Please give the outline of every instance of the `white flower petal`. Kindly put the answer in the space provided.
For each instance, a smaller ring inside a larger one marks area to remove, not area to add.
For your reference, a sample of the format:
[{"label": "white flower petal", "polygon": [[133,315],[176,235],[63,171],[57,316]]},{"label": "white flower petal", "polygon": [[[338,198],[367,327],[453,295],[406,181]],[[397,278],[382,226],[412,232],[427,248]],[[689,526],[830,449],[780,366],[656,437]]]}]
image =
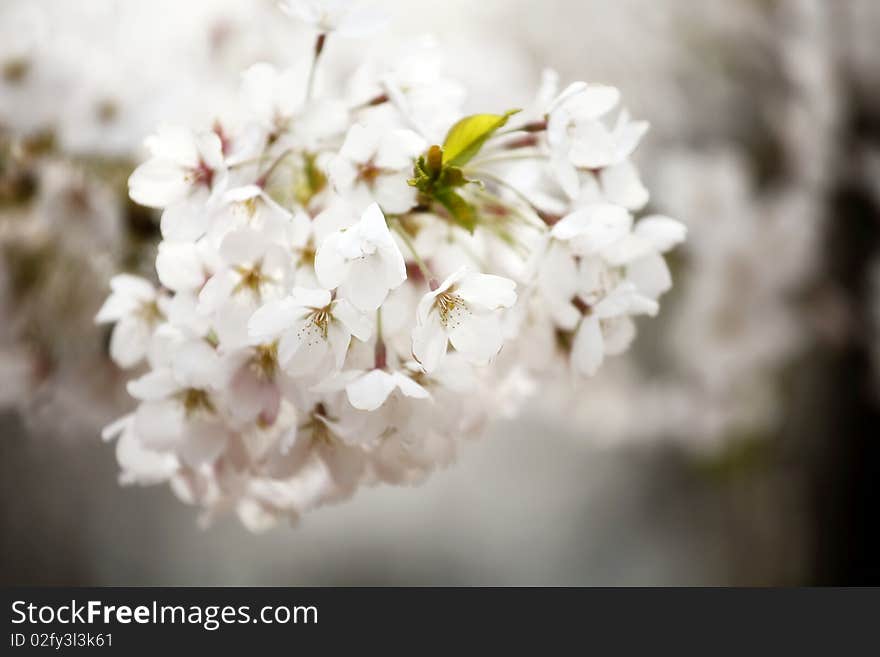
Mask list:
[{"label": "white flower petal", "polygon": [[440,363],[442,357],[446,354],[448,339],[437,312],[432,312],[427,318],[425,322],[420,322],[412,331],[412,351],[413,355],[425,371],[429,373],[434,371]]},{"label": "white flower petal", "polygon": [[502,346],[503,334],[499,318],[494,314],[486,315],[473,315],[459,323],[457,327],[449,331],[449,339],[455,349],[470,361],[476,364],[487,364],[496,356]]},{"label": "white flower petal", "polygon": [[338,299],[334,304],[332,310],[333,316],[344,325],[349,332],[361,341],[364,342],[370,339],[372,332],[372,323],[369,317],[364,313],[359,311],[349,302],[345,299]]},{"label": "white flower petal", "polygon": [[368,372],[348,383],[345,388],[349,401],[354,408],[367,411],[373,411],[383,405],[393,390],[397,387],[397,383],[391,375],[381,370],[376,369]]},{"label": "white flower petal", "polygon": [[594,316],[584,318],[577,330],[572,347],[571,357],[573,366],[577,371],[586,376],[593,376],[602,364],[604,357],[604,342],[598,318]]},{"label": "white flower petal", "polygon": [[152,334],[151,328],[146,322],[135,316],[122,317],[114,327],[111,336],[109,350],[112,360],[124,369],[134,366],[143,359],[147,352]]},{"label": "white flower petal", "polygon": [[515,304],[517,298],[516,289],[516,283],[510,279],[501,276],[486,274],[475,273],[467,276],[456,285],[456,293],[467,302],[478,305],[490,310],[494,310],[498,308],[508,308]]}]

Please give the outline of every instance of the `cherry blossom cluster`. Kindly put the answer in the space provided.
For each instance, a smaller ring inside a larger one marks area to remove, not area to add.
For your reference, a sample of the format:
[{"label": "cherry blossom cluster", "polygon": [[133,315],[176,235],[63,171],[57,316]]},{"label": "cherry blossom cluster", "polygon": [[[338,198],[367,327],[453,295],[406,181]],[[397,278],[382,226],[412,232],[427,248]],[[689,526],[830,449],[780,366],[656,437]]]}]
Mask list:
[{"label": "cherry blossom cluster", "polygon": [[617,88],[576,82],[560,91],[556,74],[546,72],[533,108],[464,116],[462,88],[415,49],[384,72],[365,65],[342,90],[320,83],[322,53],[340,37],[366,35],[382,27],[382,16],[344,0],[285,0],[281,10],[317,30],[311,68],[305,73],[257,63],[243,74],[240,112],[198,130],[165,124],[145,142],[150,156],[128,179],[133,201],[161,211],[161,240],[156,257],[157,284],[132,274],[117,274],[96,321],[113,324],[110,354],[121,368],[139,368],[127,387],[138,408],[104,430],[106,439],[116,438],[123,483],[170,483],[179,497],[204,509],[207,517],[233,510],[253,530],[348,497],[362,485],[415,483],[454,458],[456,442],[476,434],[491,417],[510,410],[540,377],[593,376],[605,358],[625,351],[635,336],[635,316],[657,314],[659,297],[672,286],[664,254],[685,239],[684,225],[663,215],[634,217],[650,200],[630,158],[648,127],[622,109]]}]

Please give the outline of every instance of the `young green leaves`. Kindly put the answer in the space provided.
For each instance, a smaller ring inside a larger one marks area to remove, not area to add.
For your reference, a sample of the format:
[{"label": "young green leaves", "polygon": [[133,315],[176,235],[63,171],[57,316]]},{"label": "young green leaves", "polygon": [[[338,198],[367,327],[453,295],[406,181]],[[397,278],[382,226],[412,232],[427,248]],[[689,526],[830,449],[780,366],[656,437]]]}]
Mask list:
[{"label": "young green leaves", "polygon": [[455,222],[472,233],[476,225],[476,213],[472,205],[456,190],[470,181],[465,178],[461,168],[465,165],[477,154],[488,139],[500,128],[505,125],[509,117],[520,110],[511,110],[501,115],[493,114],[479,114],[466,117],[454,124],[447,134],[442,147],[437,145],[432,145],[425,154],[419,157],[415,165],[413,178],[407,182],[415,187],[430,201],[436,201],[444,207]]},{"label": "young green leaves", "polygon": [[451,127],[446,136],[443,146],[443,155],[444,163],[450,166],[464,166],[477,154],[483,145],[495,131],[504,126],[509,118],[521,110],[510,110],[502,115],[490,114],[481,114],[473,115],[463,118]]}]

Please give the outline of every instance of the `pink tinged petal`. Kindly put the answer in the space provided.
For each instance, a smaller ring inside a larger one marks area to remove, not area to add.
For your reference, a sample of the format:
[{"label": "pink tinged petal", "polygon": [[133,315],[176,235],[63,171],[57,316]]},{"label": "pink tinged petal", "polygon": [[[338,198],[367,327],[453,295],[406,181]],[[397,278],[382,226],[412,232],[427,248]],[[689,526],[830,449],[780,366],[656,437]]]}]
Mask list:
[{"label": "pink tinged petal", "polygon": [[251,422],[264,415],[272,420],[269,424],[273,424],[280,407],[280,392],[278,387],[274,382],[265,380],[257,376],[246,362],[244,365],[240,366],[230,380],[229,391],[235,403],[230,405],[230,410],[239,420]]},{"label": "pink tinged petal", "polygon": [[611,203],[618,204],[632,211],[641,210],[649,200],[649,193],[642,183],[636,168],[630,161],[624,160],[618,164],[604,168],[599,175],[602,188],[605,199]]},{"label": "pink tinged petal", "polygon": [[572,348],[571,358],[573,367],[580,373],[587,376],[594,375],[604,360],[604,342],[598,317],[592,316],[584,318],[577,331]]},{"label": "pink tinged petal", "polygon": [[333,289],[337,288],[347,276],[349,266],[338,247],[341,235],[337,232],[332,234],[325,239],[318,249],[315,258],[315,273],[322,287]]},{"label": "pink tinged petal", "polygon": [[467,359],[476,364],[486,364],[492,360],[500,350],[503,342],[503,334],[499,318],[494,313],[485,315],[474,315],[462,320],[458,326],[449,332],[449,339],[455,349]]},{"label": "pink tinged petal", "polygon": [[345,388],[349,401],[353,407],[360,410],[371,411],[375,410],[384,404],[390,394],[398,386],[395,378],[386,372],[377,369],[372,370],[348,383]]},{"label": "pink tinged petal", "polygon": [[148,350],[152,334],[151,327],[139,318],[134,316],[128,316],[121,319],[113,328],[109,348],[111,358],[122,368],[132,367],[143,359]]},{"label": "pink tinged petal", "polygon": [[131,396],[144,401],[153,401],[165,399],[179,391],[181,387],[175,378],[170,368],[162,368],[151,371],[136,379],[129,381],[127,385],[127,390]]},{"label": "pink tinged petal", "polygon": [[496,275],[484,274],[470,274],[461,281],[456,287],[456,294],[469,303],[491,310],[512,307],[517,300],[516,283],[510,279]]},{"label": "pink tinged petal", "polygon": [[183,436],[178,446],[177,451],[182,461],[194,467],[212,463],[217,459],[224,450],[230,436],[220,423],[208,421],[189,421]]},{"label": "pink tinged petal", "polygon": [[159,401],[144,401],[135,412],[134,431],[145,447],[156,450],[165,451],[175,449],[182,438],[185,428],[185,412],[183,406],[175,400],[163,400]]},{"label": "pink tinged petal", "polygon": [[359,484],[366,465],[366,459],[363,451],[355,447],[350,447],[340,443],[327,444],[322,442],[316,447],[319,457],[324,461],[335,488],[332,494],[332,499],[337,500],[350,496],[355,490]]},{"label": "pink tinged petal", "polygon": [[640,293],[652,299],[656,299],[672,287],[672,280],[671,275],[664,259],[661,255],[654,253],[630,263],[627,267],[627,279],[633,282]]},{"label": "pink tinged petal", "polygon": [[412,354],[426,372],[430,373],[436,369],[447,350],[448,339],[440,320],[438,313],[434,312],[430,314],[424,323],[420,322],[412,331]]},{"label": "pink tinged petal", "polygon": [[687,233],[687,227],[680,222],[662,215],[653,215],[641,219],[634,228],[635,233],[649,242],[659,252],[666,252],[685,240]]},{"label": "pink tinged petal", "polygon": [[156,260],[156,269],[160,282],[167,288],[174,291],[198,290],[204,282],[206,278],[199,249],[195,244],[187,242],[165,242],[159,244]]},{"label": "pink tinged petal", "polygon": [[282,434],[278,441],[278,449],[280,454],[291,457],[290,460],[285,459],[284,464],[286,468],[289,467],[294,471],[304,463],[308,453],[309,441],[307,436],[303,436],[295,424],[287,431]]},{"label": "pink tinged petal", "polygon": [[152,485],[166,481],[176,472],[179,466],[177,458],[172,454],[165,452],[158,452],[146,448],[136,434],[132,432],[126,432],[120,438],[116,446],[116,458],[121,470],[120,481],[123,485],[133,484]]},{"label": "pink tinged petal", "polygon": [[332,313],[335,319],[342,323],[350,333],[363,342],[369,340],[372,334],[372,323],[370,317],[364,313],[359,311],[349,302],[345,299],[339,299],[333,304]]}]

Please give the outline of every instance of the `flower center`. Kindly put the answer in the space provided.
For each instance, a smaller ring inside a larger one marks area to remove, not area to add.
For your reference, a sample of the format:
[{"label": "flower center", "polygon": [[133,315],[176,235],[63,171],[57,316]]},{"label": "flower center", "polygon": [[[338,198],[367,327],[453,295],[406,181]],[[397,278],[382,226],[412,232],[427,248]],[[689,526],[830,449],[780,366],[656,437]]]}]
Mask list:
[{"label": "flower center", "polygon": [[384,172],[381,168],[376,166],[372,160],[369,160],[368,162],[360,164],[358,167],[358,179],[362,181],[368,186],[372,187],[376,179]]},{"label": "flower center", "polygon": [[266,380],[273,380],[278,370],[278,362],[277,358],[278,352],[278,342],[276,341],[271,343],[258,345],[252,358],[251,364],[258,376]]},{"label": "flower center", "polygon": [[258,197],[252,197],[236,203],[235,208],[239,210],[245,214],[247,218],[252,219],[255,217],[258,209]]},{"label": "flower center", "polygon": [[197,413],[214,414],[215,408],[207,392],[204,390],[196,388],[189,388],[182,392],[182,402],[187,418]]},{"label": "flower center", "polygon": [[241,276],[240,280],[233,290],[235,294],[245,290],[249,291],[259,300],[261,297],[261,286],[273,279],[262,272],[262,263],[258,262],[251,267],[237,266],[233,269]]},{"label": "flower center", "polygon": [[332,316],[329,304],[328,306],[318,309],[313,309],[307,318],[305,323],[299,331],[299,338],[308,346],[314,346],[321,341],[326,341],[328,337],[329,324],[332,320]]},{"label": "flower center", "polygon": [[209,188],[212,186],[214,174],[214,170],[210,167],[202,160],[200,160],[197,166],[189,170],[185,176],[185,180],[193,185],[202,184]]},{"label": "flower center", "polygon": [[137,312],[138,316],[151,327],[155,325],[165,318],[164,316],[155,300],[152,300],[141,305]]},{"label": "flower center", "polygon": [[462,298],[451,291],[447,291],[436,296],[435,305],[438,310],[441,322],[445,328],[450,329],[457,328],[461,323],[465,319],[471,314]]}]

